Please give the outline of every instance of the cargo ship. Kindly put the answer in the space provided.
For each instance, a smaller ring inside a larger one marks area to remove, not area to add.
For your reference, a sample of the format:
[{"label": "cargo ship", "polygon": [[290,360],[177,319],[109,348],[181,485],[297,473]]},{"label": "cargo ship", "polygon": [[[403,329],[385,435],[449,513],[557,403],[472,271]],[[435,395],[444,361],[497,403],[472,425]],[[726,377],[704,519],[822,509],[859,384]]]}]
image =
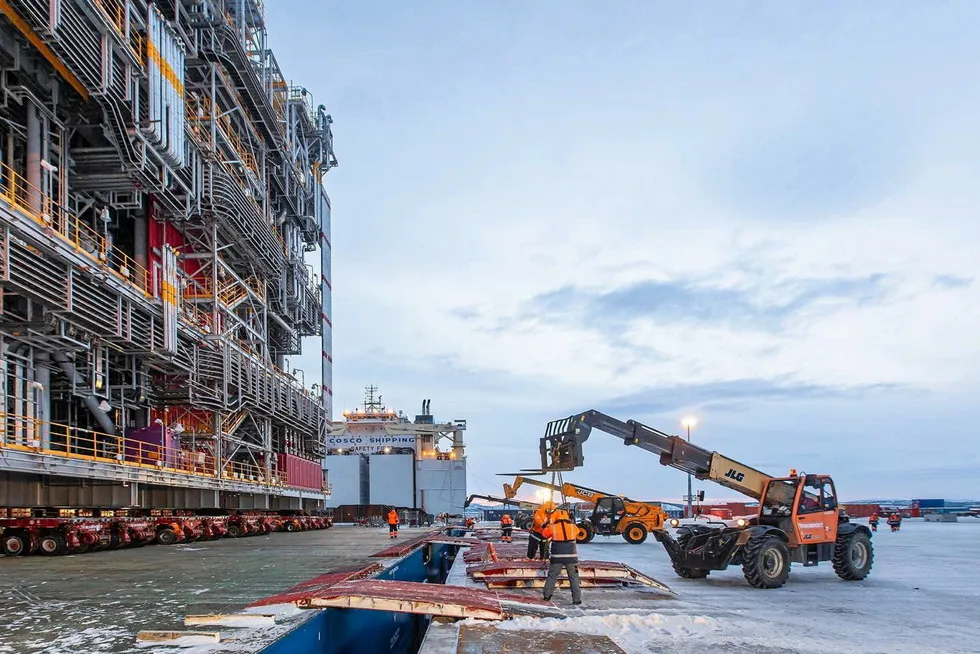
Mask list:
[{"label": "cargo ship", "polygon": [[[336,165],[330,116],[306,88],[288,82],[268,44],[261,0],[6,0],[0,3],[0,144],[0,353],[3,406],[0,415],[0,525],[4,553],[53,555],[156,542],[171,542],[323,527],[330,486],[324,473],[325,437],[332,411],[330,207],[323,176]],[[320,382],[309,387],[288,358],[301,354],[303,337],[321,337],[323,369]],[[307,259],[319,253],[320,269],[313,273]]]},{"label": "cargo ship", "polygon": [[331,498],[327,505],[334,508],[333,517],[341,522],[379,516],[390,506],[417,514],[416,520],[442,515],[462,515],[467,495],[467,475],[464,436],[467,420],[436,421],[431,411],[431,400],[423,400],[420,413],[411,420],[402,412],[385,406],[375,384],[365,387],[363,406],[342,413],[344,419],[327,433],[325,466],[331,483]]}]

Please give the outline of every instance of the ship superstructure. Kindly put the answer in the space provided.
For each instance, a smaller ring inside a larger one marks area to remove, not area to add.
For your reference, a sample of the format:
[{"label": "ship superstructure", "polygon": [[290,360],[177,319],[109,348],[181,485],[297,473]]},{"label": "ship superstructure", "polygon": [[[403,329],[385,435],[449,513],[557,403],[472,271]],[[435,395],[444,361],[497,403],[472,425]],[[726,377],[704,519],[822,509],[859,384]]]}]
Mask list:
[{"label": "ship superstructure", "polygon": [[357,505],[382,505],[419,509],[433,515],[441,513],[462,514],[466,499],[466,460],[463,436],[466,426],[465,419],[456,419],[449,422],[436,422],[431,411],[431,400],[422,401],[422,412],[410,420],[403,412],[388,408],[377,393],[377,385],[366,386],[363,406],[357,409],[343,412],[344,421],[335,425],[327,436],[327,457],[325,461],[332,487],[330,506]]},{"label": "ship superstructure", "polygon": [[[322,466],[331,399],[329,201],[321,180],[335,162],[330,117],[305,88],[288,83],[267,43],[262,0],[1,0],[0,5],[0,290],[3,412],[0,416],[0,507],[130,507],[319,508],[330,497]],[[307,388],[286,358],[300,353],[304,335],[323,337],[324,377],[319,388]],[[321,248],[322,275],[314,275],[305,256]]]}]

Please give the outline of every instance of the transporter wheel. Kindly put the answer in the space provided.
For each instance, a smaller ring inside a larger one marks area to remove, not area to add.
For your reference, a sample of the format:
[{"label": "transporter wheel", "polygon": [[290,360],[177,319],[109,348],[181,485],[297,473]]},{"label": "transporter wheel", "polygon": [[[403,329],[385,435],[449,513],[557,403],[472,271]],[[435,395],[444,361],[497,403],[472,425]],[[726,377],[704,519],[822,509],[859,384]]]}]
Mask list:
[{"label": "transporter wheel", "polygon": [[840,578],[850,581],[864,580],[869,574],[873,564],[873,548],[871,540],[863,530],[858,530],[846,535],[838,536],[835,547],[833,566],[836,573]]},{"label": "transporter wheel", "polygon": [[648,533],[646,527],[640,523],[631,523],[623,532],[623,536],[626,541],[631,544],[641,544],[646,540]]},{"label": "transporter wheel", "polygon": [[576,542],[580,544],[585,544],[591,542],[595,536],[595,531],[591,523],[585,522],[577,524],[578,532],[577,530]]},{"label": "transporter wheel", "polygon": [[64,535],[58,532],[48,532],[40,538],[38,551],[41,555],[48,556],[53,556],[62,554],[67,551],[67,543]]},{"label": "transporter wheel", "polygon": [[163,528],[157,534],[157,541],[163,545],[173,545],[177,540],[177,536],[175,530],[168,528]]},{"label": "transporter wheel", "polygon": [[227,536],[233,538],[237,538],[241,536],[241,530],[240,526],[236,525],[228,525]]},{"label": "transporter wheel", "polygon": [[293,532],[297,531],[297,526],[295,522],[290,521],[285,524],[285,531],[289,532]]},{"label": "transporter wheel", "polygon": [[17,556],[26,555],[28,548],[28,540],[25,535],[17,533],[8,533],[3,536],[2,541],[2,545],[3,553],[8,556]]},{"label": "transporter wheel", "polygon": [[743,554],[743,573],[749,584],[756,588],[765,589],[772,589],[782,587],[788,579],[790,568],[789,550],[786,544],[779,536],[763,534],[750,539],[744,547]]}]

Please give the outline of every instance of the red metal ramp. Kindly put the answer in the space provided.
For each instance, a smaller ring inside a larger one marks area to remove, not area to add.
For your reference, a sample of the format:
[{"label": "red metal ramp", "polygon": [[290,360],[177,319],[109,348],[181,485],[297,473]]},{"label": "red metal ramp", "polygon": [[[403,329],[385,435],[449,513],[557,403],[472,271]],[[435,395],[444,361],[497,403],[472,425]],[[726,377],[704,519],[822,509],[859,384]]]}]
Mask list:
[{"label": "red metal ramp", "polygon": [[462,546],[473,546],[477,545],[481,542],[474,538],[455,537],[447,535],[441,530],[435,530],[405,541],[396,543],[370,556],[380,558],[392,558],[404,556],[418,547],[428,543],[459,545]]},{"label": "red metal ramp", "polygon": [[[486,562],[468,566],[466,572],[472,579],[486,582],[489,588],[516,587],[527,588],[537,588],[543,586],[549,566],[548,561],[522,559],[524,560],[503,560],[496,562]],[[620,585],[653,587],[672,594],[674,593],[667,585],[623,563],[587,560],[578,562],[579,579],[590,586],[599,586]],[[563,570],[559,579],[567,578]]]},{"label": "red metal ramp", "polygon": [[[527,548],[527,544],[512,544],[492,543],[494,550],[499,559],[522,559],[526,560]],[[463,558],[465,563],[470,563],[482,561],[489,558],[489,547],[491,543],[483,542],[479,542],[463,553]]]},{"label": "red metal ramp", "polygon": [[424,583],[366,579],[335,584],[313,596],[298,600],[295,604],[301,608],[346,608],[401,612],[457,618],[474,618],[492,620],[500,620],[519,615],[560,617],[564,615],[552,602],[525,595],[507,594],[494,591]]},{"label": "red metal ramp", "polygon": [[280,604],[294,604],[322,592],[328,588],[339,583],[363,579],[375,574],[385,567],[380,563],[375,563],[368,566],[342,568],[330,573],[318,576],[294,586],[280,593],[270,596],[249,604],[247,608]]}]

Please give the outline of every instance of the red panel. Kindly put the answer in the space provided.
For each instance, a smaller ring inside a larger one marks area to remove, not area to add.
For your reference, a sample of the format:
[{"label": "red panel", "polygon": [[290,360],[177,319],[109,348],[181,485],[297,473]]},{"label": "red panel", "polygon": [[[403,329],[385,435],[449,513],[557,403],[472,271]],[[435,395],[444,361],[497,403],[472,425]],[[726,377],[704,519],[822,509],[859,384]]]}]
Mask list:
[{"label": "red panel", "polygon": [[342,582],[365,578],[380,571],[384,567],[380,562],[364,567],[357,567],[345,568],[329,574],[322,575],[296,585],[281,593],[259,600],[248,605],[248,608],[259,606],[287,603],[292,603],[322,592],[331,586]]},{"label": "red panel", "polygon": [[[448,605],[462,606],[467,608],[498,613],[502,618],[507,615],[500,603],[509,602],[524,606],[555,607],[552,602],[526,595],[510,594],[456,586],[413,582],[366,579],[357,581],[345,581],[333,585],[310,597],[327,599],[345,597],[360,597],[409,601],[422,601]],[[298,600],[297,605],[304,606],[309,600]]]}]

